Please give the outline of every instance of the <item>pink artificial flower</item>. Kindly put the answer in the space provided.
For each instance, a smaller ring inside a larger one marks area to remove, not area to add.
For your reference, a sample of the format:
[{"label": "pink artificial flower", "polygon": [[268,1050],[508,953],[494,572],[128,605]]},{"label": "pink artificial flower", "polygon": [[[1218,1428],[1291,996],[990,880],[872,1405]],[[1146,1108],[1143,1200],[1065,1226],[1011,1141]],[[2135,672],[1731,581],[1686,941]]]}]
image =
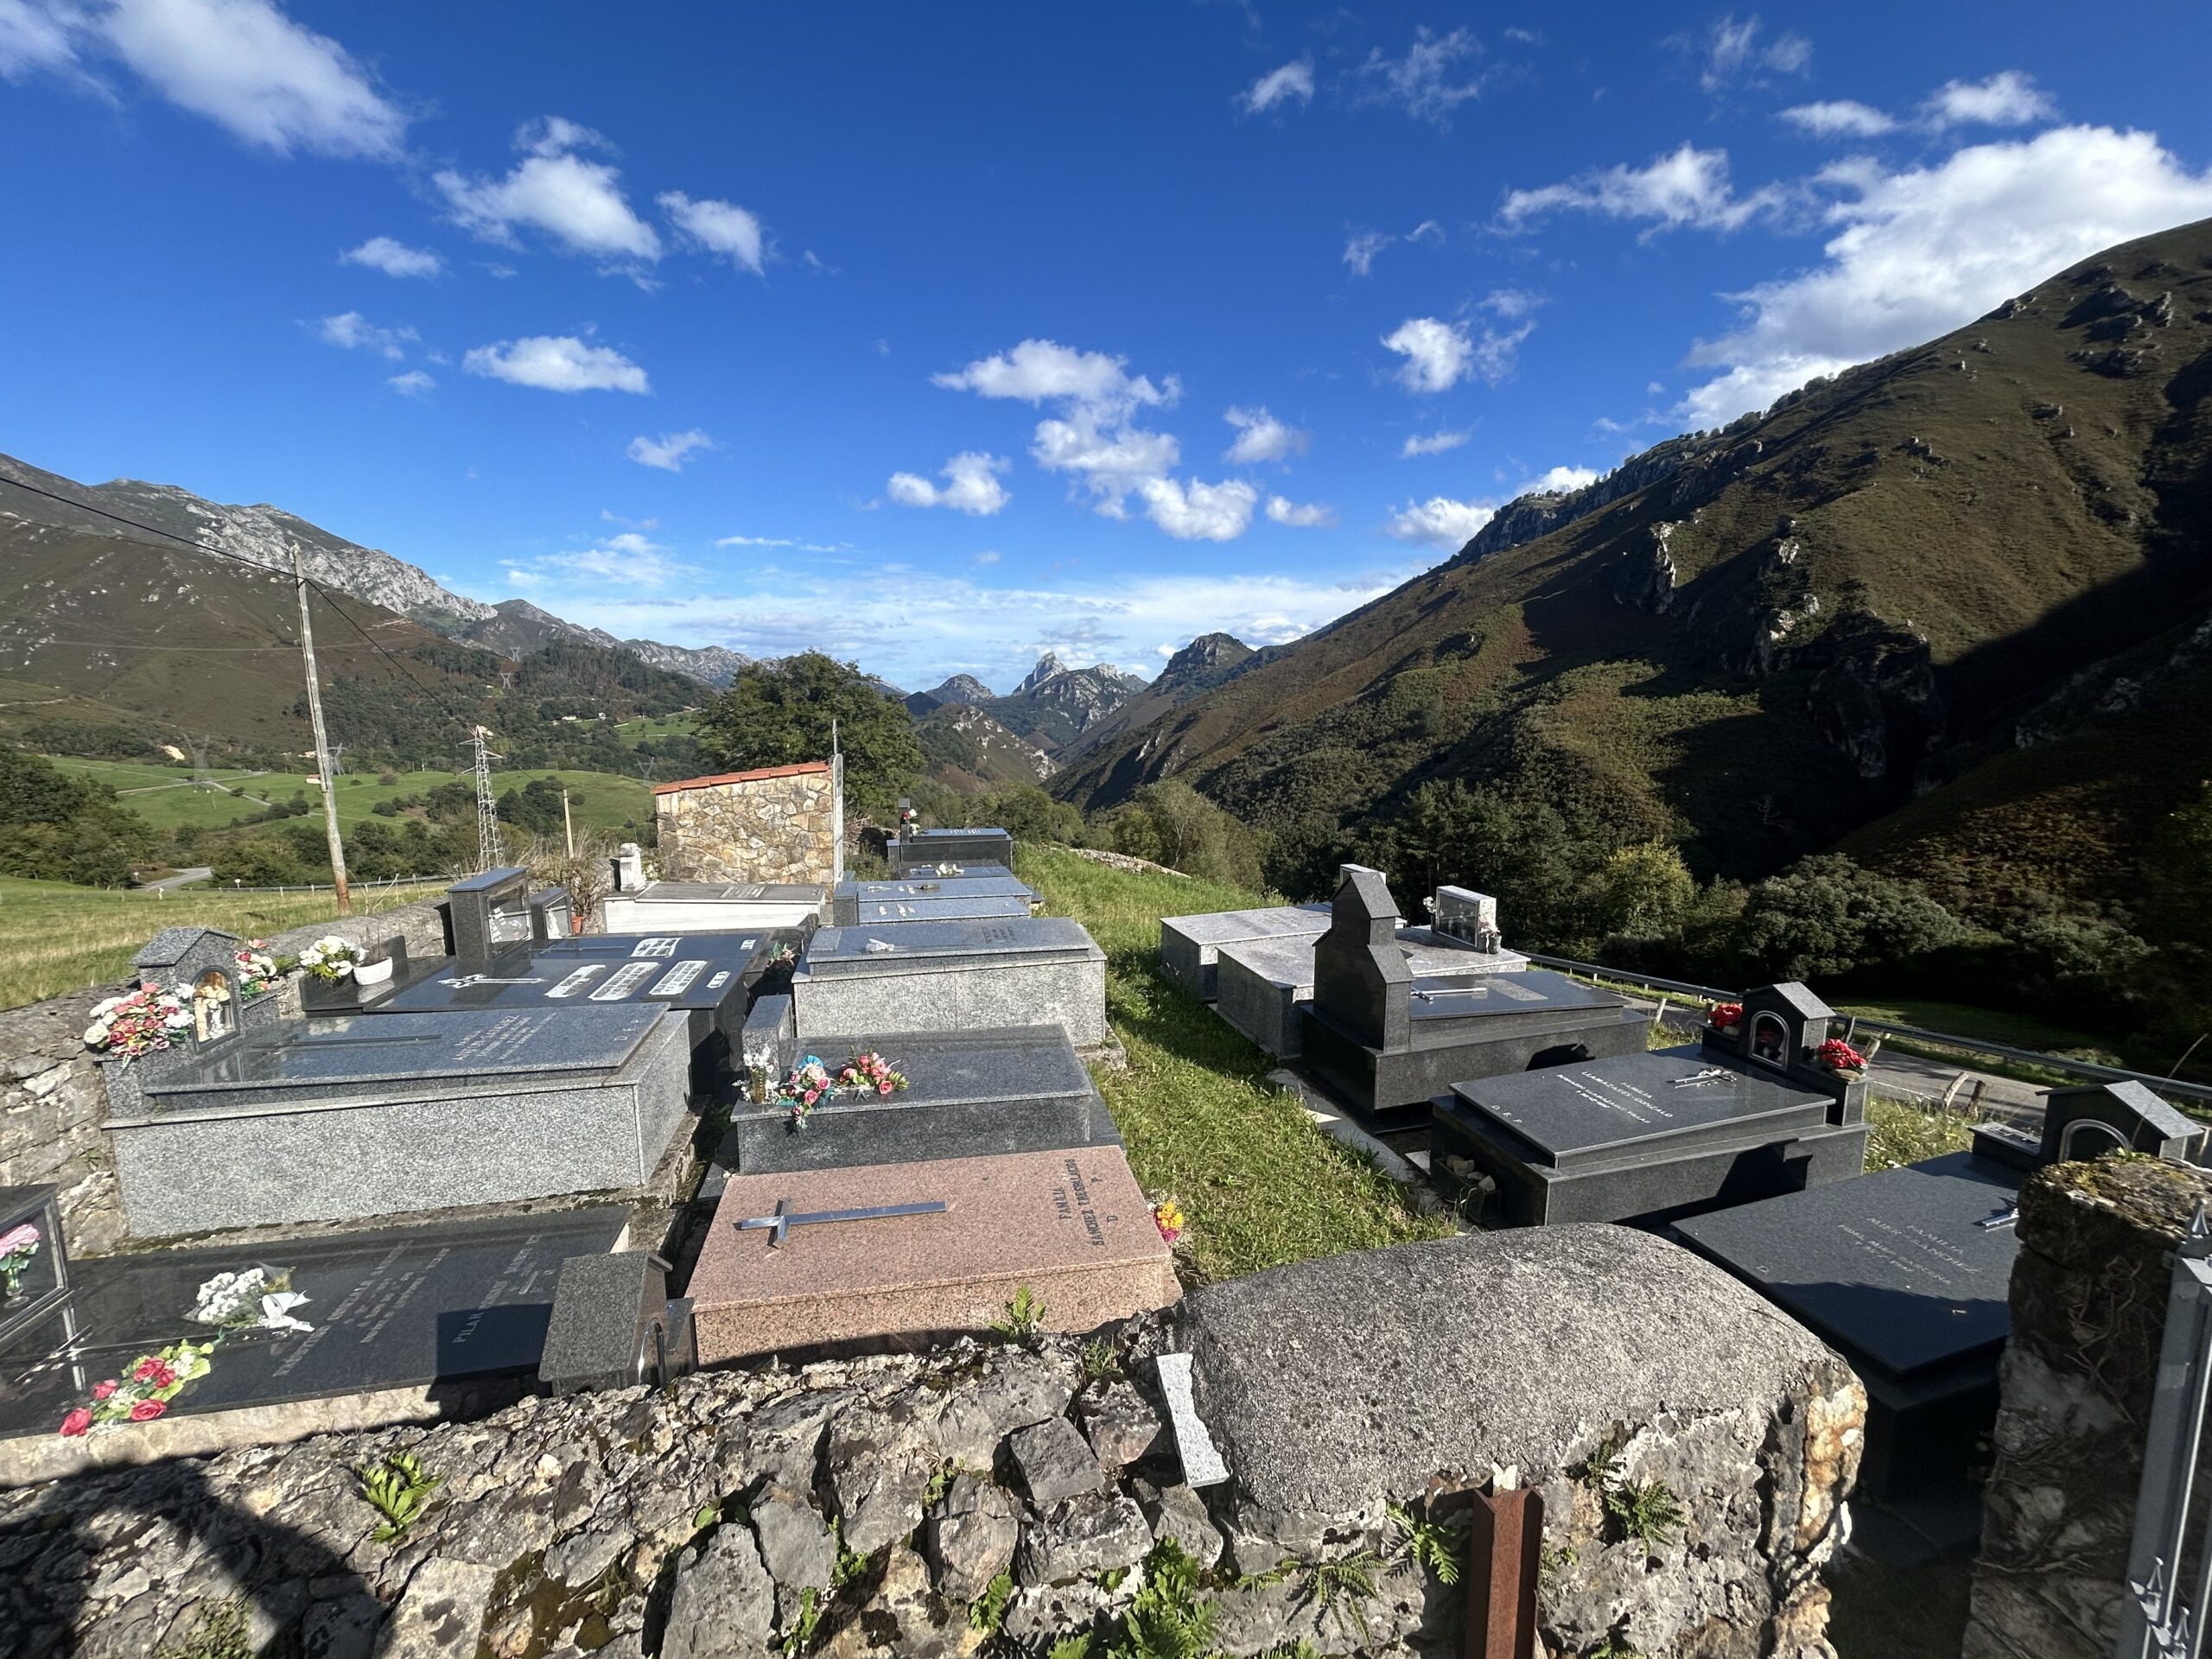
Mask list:
[{"label": "pink artificial flower", "polygon": [[141,1401],[131,1406],[130,1416],[132,1421],[147,1421],[159,1417],[166,1411],[166,1404],[162,1401],[149,1399]]},{"label": "pink artificial flower", "polygon": [[66,1415],[60,1427],[60,1433],[65,1437],[79,1437],[87,1433],[92,1423],[92,1414],[87,1409],[80,1408],[73,1410]]},{"label": "pink artificial flower", "polygon": [[151,1381],[162,1368],[162,1363],[158,1357],[149,1356],[142,1359],[133,1370],[132,1375],[135,1379],[140,1381]]},{"label": "pink artificial flower", "polygon": [[887,1080],[878,1084],[877,1090],[880,1096],[889,1096],[894,1092],[893,1085]]},{"label": "pink artificial flower", "polygon": [[110,1379],[102,1382],[96,1385],[93,1390],[92,1397],[99,1402],[105,1402],[116,1393],[119,1385],[117,1380]]}]

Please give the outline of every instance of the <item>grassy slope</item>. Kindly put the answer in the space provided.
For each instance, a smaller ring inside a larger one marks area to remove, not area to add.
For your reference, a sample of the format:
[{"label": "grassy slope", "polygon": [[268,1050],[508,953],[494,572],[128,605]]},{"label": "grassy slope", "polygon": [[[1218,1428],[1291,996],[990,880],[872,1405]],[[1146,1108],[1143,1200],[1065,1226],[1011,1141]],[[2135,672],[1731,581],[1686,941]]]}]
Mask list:
[{"label": "grassy slope", "polygon": [[1133,1166],[1148,1193],[1175,1195],[1190,1214],[1195,1268],[1205,1280],[1227,1277],[1295,1260],[1443,1234],[1449,1226],[1414,1211],[1397,1186],[1313,1127],[1296,1102],[1264,1081],[1274,1064],[1205,1007],[1172,987],[1157,968],[1158,921],[1161,916],[1248,906],[1265,900],[1231,887],[1111,869],[1059,850],[1022,845],[1016,868],[1044,897],[1048,912],[1080,918],[1107,954],[1109,1015],[1128,1055],[1127,1071],[1100,1070],[1098,1084],[1124,1135]]},{"label": "grassy slope", "polygon": [[[224,829],[259,811],[268,801],[283,802],[303,790],[314,802],[313,787],[303,775],[214,771],[210,774],[238,793],[188,788],[189,770],[144,764],[51,757],[56,765],[117,788],[123,804],[162,833],[187,824],[210,830]],[[493,773],[494,791],[502,793],[544,778],[565,782],[570,789],[576,831],[618,830],[626,820],[644,823],[652,816],[651,786],[639,779],[582,770],[529,769]],[[385,785],[372,773],[343,773],[339,785],[338,801],[341,828],[350,828],[372,817],[377,803],[397,796],[425,794],[437,785],[467,779],[441,770],[394,773],[395,784]]]},{"label": "grassy slope", "polygon": [[[1523,546],[1429,572],[1255,671],[1077,762],[1055,790],[1086,805],[1109,804],[1152,777],[1182,775],[1255,824],[1357,813],[1432,775],[1531,780],[1640,830],[1686,830],[1709,865],[1753,874],[1877,821],[1905,803],[1918,755],[1902,754],[1887,779],[1866,781],[1815,732],[1813,673],[1801,667],[1754,677],[1743,666],[1770,609],[1808,591],[1823,600],[1820,618],[1788,636],[1797,647],[1837,616],[1845,582],[1861,582],[1880,617],[1923,632],[1948,715],[1946,738],[1966,775],[1910,809],[1928,822],[1979,788],[1989,800],[1955,840],[2012,860],[2009,879],[2109,890],[2125,882],[2131,839],[2114,826],[2148,822],[2212,762],[2206,688],[2181,675],[2163,683],[2156,746],[2094,741],[2086,754],[2057,744],[2009,759],[2012,725],[2075,674],[2202,615],[2209,595],[2201,559],[2161,556],[2160,537],[2186,542],[2202,512],[2204,359],[2212,340],[2212,222],[2114,249],[2101,262],[2139,299],[2174,295],[2151,374],[2114,379],[2074,359],[2108,349],[2072,311],[2103,280],[2087,267],[2042,284],[2027,308],[1843,377],[1668,479]],[[1680,573],[1673,607],[1656,616],[1615,598],[1614,576],[1643,554],[1663,522]],[[1784,515],[1801,551],[1787,567],[1774,554]],[[1867,849],[1894,862],[1905,849],[1885,838]],[[2013,775],[1977,781],[1984,764]]]},{"label": "grassy slope", "polygon": [[[0,876],[0,1008],[12,1007],[124,977],[133,955],[162,926],[197,925],[218,927],[245,938],[258,938],[335,916],[331,894],[228,894],[217,891],[168,894],[95,889]],[[364,892],[357,897],[356,913],[368,913],[412,901],[442,887]]]}]

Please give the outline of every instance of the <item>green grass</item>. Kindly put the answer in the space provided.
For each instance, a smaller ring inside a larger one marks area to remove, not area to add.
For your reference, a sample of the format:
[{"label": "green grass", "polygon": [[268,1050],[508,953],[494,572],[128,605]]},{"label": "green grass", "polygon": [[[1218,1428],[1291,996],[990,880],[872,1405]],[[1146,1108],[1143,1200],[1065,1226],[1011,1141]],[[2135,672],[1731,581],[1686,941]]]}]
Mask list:
[{"label": "green grass", "polygon": [[1866,1113],[1869,1129],[1865,1168],[1873,1172],[1928,1160],[1967,1148],[1971,1143],[1972,1119],[1959,1112],[1870,1095]]},{"label": "green grass", "polygon": [[1839,1005],[1841,1013],[2050,1053],[2096,1047],[2101,1040],[2088,1034],[2058,1027],[2027,1015],[1956,1003],[1908,999],[1891,999],[1878,1004],[1857,1001]]},{"label": "green grass", "polygon": [[1229,1277],[1294,1261],[1449,1233],[1449,1223],[1419,1214],[1398,1186],[1313,1126],[1297,1101],[1264,1081],[1275,1063],[1165,979],[1158,966],[1158,923],[1160,917],[1266,904],[1263,897],[1217,884],[1117,871],[1055,849],[1023,845],[1017,849],[1017,870],[1043,897],[1047,912],[1078,917],[1106,952],[1109,1017],[1128,1056],[1126,1071],[1100,1067],[1096,1080],[1125,1139],[1132,1166],[1150,1196],[1174,1195],[1191,1217],[1185,1238],[1202,1281]]},{"label": "green grass", "polygon": [[[184,826],[218,830],[256,816],[268,802],[283,802],[300,792],[319,809],[314,785],[304,772],[261,773],[216,771],[209,775],[238,793],[191,787],[190,768],[50,756],[56,766],[118,789],[124,804],[162,834]],[[571,791],[575,831],[614,831],[626,822],[645,823],[653,813],[651,785],[637,779],[575,769],[528,769],[493,773],[494,791],[502,793],[543,778],[565,782]],[[341,773],[336,790],[341,830],[372,817],[377,804],[398,796],[422,795],[442,785],[467,780],[467,775],[431,770],[385,774],[371,772]],[[389,786],[378,781],[383,774],[395,777]]]},{"label": "green grass", "polygon": [[[335,918],[334,902],[330,893],[251,894],[189,889],[165,895],[128,890],[106,890],[0,876],[0,1008],[13,1007],[125,977],[133,956],[156,931],[167,925],[197,925],[220,928],[245,938],[266,937],[290,928]],[[357,915],[393,907],[443,891],[442,884],[416,888],[365,890],[356,897]]]},{"label": "green grass", "polygon": [[675,735],[688,735],[696,733],[696,715],[688,713],[661,716],[641,717],[618,723],[615,728],[619,737],[630,743]]}]

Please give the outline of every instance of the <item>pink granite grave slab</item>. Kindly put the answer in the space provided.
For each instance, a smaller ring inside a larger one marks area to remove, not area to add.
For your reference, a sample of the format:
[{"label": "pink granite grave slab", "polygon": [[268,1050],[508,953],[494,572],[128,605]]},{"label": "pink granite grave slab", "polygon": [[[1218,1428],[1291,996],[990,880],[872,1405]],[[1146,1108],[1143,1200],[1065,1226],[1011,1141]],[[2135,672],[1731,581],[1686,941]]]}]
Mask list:
[{"label": "pink granite grave slab", "polygon": [[[1046,1328],[1077,1332],[1173,1302],[1180,1295],[1170,1255],[1120,1147],[1109,1147],[731,1178],[690,1281],[702,1362],[709,1364],[855,1338],[933,1337],[983,1331],[1021,1285],[1044,1300]],[[740,1230],[740,1219],[773,1216],[779,1204],[794,1215],[934,1203],[944,1211],[793,1225],[774,1246],[768,1230]]]}]

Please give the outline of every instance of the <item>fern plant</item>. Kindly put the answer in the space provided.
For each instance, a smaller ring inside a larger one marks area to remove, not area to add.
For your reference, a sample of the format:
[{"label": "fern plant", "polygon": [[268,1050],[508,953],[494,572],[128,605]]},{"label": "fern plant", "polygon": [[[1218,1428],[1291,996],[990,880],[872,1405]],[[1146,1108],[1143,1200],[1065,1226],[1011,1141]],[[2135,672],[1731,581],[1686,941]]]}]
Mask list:
[{"label": "fern plant", "polygon": [[1379,1594],[1375,1574],[1388,1564],[1373,1550],[1362,1550],[1349,1556],[1308,1565],[1303,1594],[1314,1604],[1320,1617],[1335,1616],[1343,1625],[1348,1613],[1365,1640],[1370,1636],[1363,1605]]},{"label": "fern plant", "polygon": [[1082,1374],[1086,1383],[1101,1382],[1122,1375],[1122,1365],[1118,1351],[1112,1343],[1103,1338],[1094,1338],[1085,1343],[1081,1352]]},{"label": "fern plant", "polygon": [[1122,1632],[1109,1649],[1112,1659],[1203,1659],[1214,1649],[1217,1618],[1213,1608],[1197,1600],[1203,1569],[1172,1538],[1160,1540],[1144,1558],[1144,1581],[1123,1618]]},{"label": "fern plant", "polygon": [[1408,1508],[1390,1503],[1385,1510],[1395,1538],[1394,1553],[1397,1558],[1395,1572],[1414,1565],[1427,1570],[1446,1587],[1459,1583],[1466,1542],[1465,1527],[1416,1516]]},{"label": "fern plant", "polygon": [[982,1593],[968,1605],[968,1620],[971,1628],[988,1636],[995,1636],[1002,1626],[1014,1587],[1010,1571],[1001,1570],[987,1585]]},{"label": "fern plant", "polygon": [[988,1329],[1003,1339],[1028,1348],[1036,1346],[1046,1313],[1046,1303],[1026,1284],[1018,1286],[1012,1298],[1005,1304],[1001,1314],[988,1322]]},{"label": "fern plant", "polygon": [[819,1590],[810,1586],[802,1591],[799,1609],[778,1644],[785,1659],[796,1659],[811,1650],[822,1611],[822,1599]]},{"label": "fern plant", "polygon": [[1624,1477],[1608,1483],[1604,1493],[1604,1508],[1619,1524],[1624,1535],[1655,1548],[1669,1541],[1680,1531],[1684,1516],[1680,1501],[1662,1480],[1633,1481]]},{"label": "fern plant", "polygon": [[442,1478],[428,1473],[412,1452],[391,1453],[379,1464],[364,1464],[354,1470],[362,1497],[386,1519],[372,1535],[378,1542],[391,1542],[402,1537],[423,1512],[434,1489],[442,1484]]}]

